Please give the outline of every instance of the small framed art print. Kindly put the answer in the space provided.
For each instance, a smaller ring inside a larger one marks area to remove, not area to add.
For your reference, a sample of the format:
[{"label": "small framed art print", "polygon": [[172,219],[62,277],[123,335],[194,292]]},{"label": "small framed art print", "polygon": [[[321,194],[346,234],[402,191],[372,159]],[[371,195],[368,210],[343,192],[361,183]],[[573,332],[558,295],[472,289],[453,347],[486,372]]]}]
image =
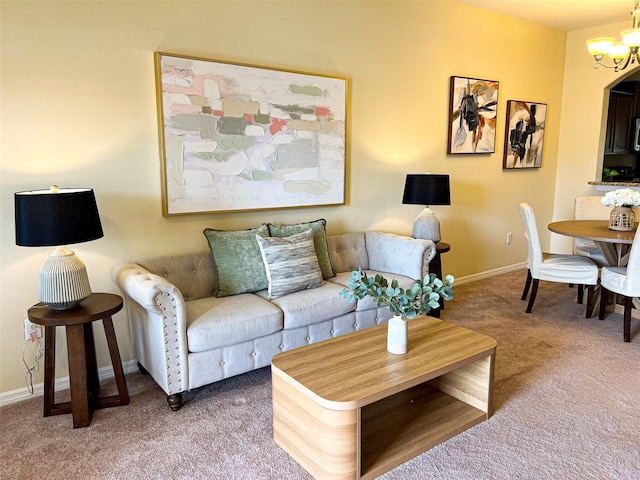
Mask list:
[{"label": "small framed art print", "polygon": [[450,87],[449,124],[447,154],[486,154],[495,152],[496,122],[499,87],[499,81],[452,76]]},{"label": "small framed art print", "polygon": [[540,168],[542,163],[543,147],[547,109],[547,105],[542,103],[508,100],[507,109],[503,169]]}]

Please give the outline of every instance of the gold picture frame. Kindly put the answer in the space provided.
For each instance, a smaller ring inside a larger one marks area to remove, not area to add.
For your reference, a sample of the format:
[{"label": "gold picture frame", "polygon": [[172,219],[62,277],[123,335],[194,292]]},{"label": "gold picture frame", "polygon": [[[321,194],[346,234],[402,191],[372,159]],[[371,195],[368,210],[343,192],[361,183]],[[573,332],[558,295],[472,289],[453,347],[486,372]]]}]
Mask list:
[{"label": "gold picture frame", "polygon": [[157,52],[154,54],[162,182],[162,208],[164,216],[335,205],[345,204],[347,78],[326,76]]}]

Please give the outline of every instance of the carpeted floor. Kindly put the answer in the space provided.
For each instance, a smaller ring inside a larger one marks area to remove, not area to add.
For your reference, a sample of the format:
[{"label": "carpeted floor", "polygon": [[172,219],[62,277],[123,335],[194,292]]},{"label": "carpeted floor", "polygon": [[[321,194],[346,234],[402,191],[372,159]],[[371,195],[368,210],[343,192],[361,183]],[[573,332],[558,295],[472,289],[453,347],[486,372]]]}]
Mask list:
[{"label": "carpeted floor", "polygon": [[[498,341],[495,381],[495,413],[490,419],[385,474],[382,479],[448,479],[455,480],[508,479],[640,479],[640,321],[632,320],[632,343],[622,342],[622,316],[612,312],[605,321],[584,318],[584,306],[575,303],[575,288],[543,282],[532,314],[524,314],[525,303],[519,300],[526,272],[518,271],[455,287],[455,299],[447,304],[441,319],[487,334]],[[127,375],[131,405],[96,411],[89,428],[72,429],[70,415],[43,418],[41,396],[0,409],[0,479],[243,479],[307,479],[311,477],[272,441],[270,369],[264,368],[185,394],[186,405],[178,412],[170,412],[163,393],[148,377],[138,374]]]}]

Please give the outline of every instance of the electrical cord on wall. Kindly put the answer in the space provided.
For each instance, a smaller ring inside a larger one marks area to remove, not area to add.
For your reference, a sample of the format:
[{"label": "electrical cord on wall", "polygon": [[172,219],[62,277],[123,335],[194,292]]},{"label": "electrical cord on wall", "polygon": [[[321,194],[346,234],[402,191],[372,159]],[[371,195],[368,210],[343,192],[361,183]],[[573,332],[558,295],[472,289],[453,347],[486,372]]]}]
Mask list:
[{"label": "electrical cord on wall", "polygon": [[[30,394],[34,394],[33,379],[33,374],[39,371],[40,365],[40,361],[44,353],[41,341],[35,329],[32,329],[29,336],[29,339],[25,339],[23,343],[22,356],[22,361],[26,368],[25,380],[27,388]],[[33,363],[30,367],[25,358],[27,344],[36,342],[37,348],[34,357]],[[27,320],[27,316],[25,313],[25,323]]]}]

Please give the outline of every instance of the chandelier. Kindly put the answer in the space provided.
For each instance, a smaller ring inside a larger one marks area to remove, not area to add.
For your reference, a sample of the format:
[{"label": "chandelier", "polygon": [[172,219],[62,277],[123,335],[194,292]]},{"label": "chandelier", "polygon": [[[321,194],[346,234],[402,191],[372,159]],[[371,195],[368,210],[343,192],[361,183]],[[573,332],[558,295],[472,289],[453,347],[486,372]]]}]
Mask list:
[{"label": "chandelier", "polygon": [[[640,0],[635,0],[633,11],[631,13],[633,21],[633,28],[621,32],[622,42],[616,42],[616,39],[609,37],[603,37],[591,39],[586,42],[588,50],[593,56],[595,60],[594,67],[602,66],[606,68],[612,68],[617,72],[625,69],[628,65],[636,63],[640,64],[639,48],[640,46]],[[607,65],[601,61],[607,54],[613,62],[613,65]]]}]

